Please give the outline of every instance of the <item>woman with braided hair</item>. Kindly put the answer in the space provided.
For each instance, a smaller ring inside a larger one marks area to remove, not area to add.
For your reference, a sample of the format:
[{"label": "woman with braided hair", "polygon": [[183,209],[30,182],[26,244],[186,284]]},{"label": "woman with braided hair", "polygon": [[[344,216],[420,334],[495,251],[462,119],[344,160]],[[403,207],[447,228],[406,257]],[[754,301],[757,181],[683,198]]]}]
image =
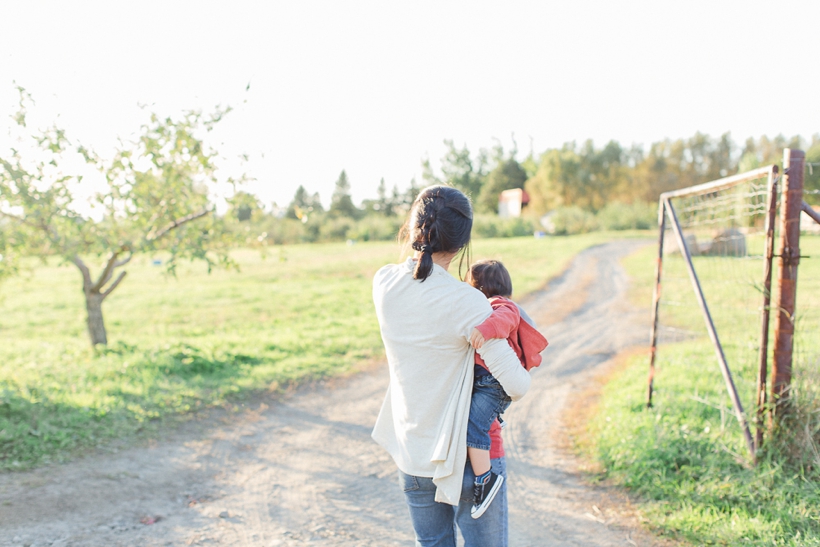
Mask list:
[{"label": "woman with braided hair", "polygon": [[[414,202],[401,235],[415,253],[403,263],[385,265],[374,275],[373,296],[388,361],[390,381],[372,436],[394,458],[415,532],[417,545],[425,547],[456,547],[456,528],[461,530],[466,547],[505,547],[507,543],[507,512],[506,485],[502,479],[494,502],[479,519],[472,518],[475,476],[467,461],[466,436],[474,369],[474,351],[470,343],[471,330],[491,315],[492,308],[482,292],[448,274],[451,263],[459,256],[459,278],[466,259],[469,264],[469,247],[473,216],[470,201],[463,193],[451,187],[435,186],[423,189]],[[505,339],[486,340],[478,352],[489,370],[513,400],[520,399],[529,388],[530,377]],[[506,475],[503,446],[497,421],[490,432],[491,441],[490,458],[493,473],[501,477]]]}]

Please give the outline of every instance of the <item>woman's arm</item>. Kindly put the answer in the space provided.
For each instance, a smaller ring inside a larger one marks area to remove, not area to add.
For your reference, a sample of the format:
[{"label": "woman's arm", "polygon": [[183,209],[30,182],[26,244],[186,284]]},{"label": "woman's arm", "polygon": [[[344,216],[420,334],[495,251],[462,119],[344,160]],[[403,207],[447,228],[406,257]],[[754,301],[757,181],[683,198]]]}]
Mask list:
[{"label": "woman's arm", "polygon": [[529,388],[531,380],[530,374],[525,370],[517,356],[505,339],[491,339],[486,341],[478,351],[490,372],[498,381],[513,400],[517,400],[524,396]]}]

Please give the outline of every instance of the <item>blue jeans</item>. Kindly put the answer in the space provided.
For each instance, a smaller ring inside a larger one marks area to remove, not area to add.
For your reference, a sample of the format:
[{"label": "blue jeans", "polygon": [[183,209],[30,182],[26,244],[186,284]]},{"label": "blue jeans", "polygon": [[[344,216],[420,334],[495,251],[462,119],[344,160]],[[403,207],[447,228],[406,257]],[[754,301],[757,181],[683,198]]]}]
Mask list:
[{"label": "blue jeans", "polygon": [[491,375],[486,374],[475,377],[472,394],[467,433],[467,439],[466,443],[468,447],[489,451],[491,442],[489,432],[491,425],[510,405],[511,399],[497,380]]},{"label": "blue jeans", "polygon": [[[502,484],[501,488],[493,502],[484,514],[478,519],[473,519],[469,513],[473,503],[473,486],[475,478],[469,463],[465,467],[460,503],[457,507],[442,503],[435,502],[435,487],[431,478],[408,475],[399,470],[399,481],[405,495],[416,537],[416,547],[456,547],[457,528],[460,529],[466,547],[508,547],[507,480]],[[506,478],[506,464],[504,457],[491,460],[492,470]]]}]

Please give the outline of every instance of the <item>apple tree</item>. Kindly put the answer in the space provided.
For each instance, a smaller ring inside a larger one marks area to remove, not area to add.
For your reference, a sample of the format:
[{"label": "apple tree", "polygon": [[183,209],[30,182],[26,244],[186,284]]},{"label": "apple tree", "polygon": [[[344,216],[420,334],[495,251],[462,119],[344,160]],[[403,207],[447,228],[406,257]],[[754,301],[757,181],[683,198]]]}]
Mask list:
[{"label": "apple tree", "polygon": [[[190,110],[175,118],[152,115],[133,142],[119,142],[112,157],[104,160],[89,150],[69,140],[64,131],[56,127],[34,131],[29,130],[26,121],[27,109],[33,102],[25,90],[20,87],[20,109],[12,118],[16,136],[15,145],[8,153],[0,152],[0,274],[10,275],[18,271],[21,258],[31,256],[43,258],[56,257],[75,266],[81,278],[87,313],[87,326],[92,345],[107,344],[102,304],[123,281],[127,272],[126,267],[135,255],[163,253],[168,272],[173,274],[180,259],[204,260],[208,267],[233,265],[227,253],[230,241],[221,219],[216,216],[213,203],[209,201],[209,187],[216,183],[216,152],[202,140],[229,110],[218,108],[211,114]],[[88,194],[89,184],[93,185],[95,215],[78,207],[80,188]],[[87,173],[89,165],[100,180],[91,183]]]}]

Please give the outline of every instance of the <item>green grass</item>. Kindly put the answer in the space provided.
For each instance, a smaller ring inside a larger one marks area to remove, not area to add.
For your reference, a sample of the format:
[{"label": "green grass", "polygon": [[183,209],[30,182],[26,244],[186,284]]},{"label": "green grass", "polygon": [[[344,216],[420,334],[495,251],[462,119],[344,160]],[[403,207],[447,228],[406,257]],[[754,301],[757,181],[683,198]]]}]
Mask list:
[{"label": "green grass", "polygon": [[[201,263],[178,268],[178,278],[169,277],[146,256],[132,261],[125,281],[104,304],[110,347],[96,354],[89,350],[79,272],[71,265],[36,265],[29,275],[7,281],[0,289],[0,469],[21,469],[67,458],[116,439],[127,440],[142,431],[150,432],[194,411],[239,401],[252,394],[331,375],[345,374],[384,355],[371,298],[371,277],[381,265],[399,260],[400,249],[392,243],[298,245],[273,248],[265,259],[254,251],[235,251],[234,256],[242,271],[215,271],[209,276]],[[559,272],[578,251],[616,237],[635,235],[597,233],[574,237],[537,239],[525,238],[475,240],[473,258],[493,257],[503,259],[512,273],[517,297],[536,289]]]},{"label": "green grass", "polygon": [[[643,511],[651,526],[660,532],[686,540],[695,545],[777,545],[800,546],[820,545],[820,460],[814,451],[818,439],[820,400],[820,339],[820,238],[804,237],[801,241],[801,254],[809,256],[799,266],[795,378],[796,416],[778,439],[768,439],[759,466],[750,467],[740,428],[731,411],[729,398],[701,317],[691,296],[692,291],[679,259],[665,260],[663,296],[675,305],[661,306],[662,321],[700,336],[659,347],[654,409],[645,409],[646,356],[632,358],[625,370],[606,385],[590,427],[592,443],[587,447],[602,469],[602,476],[637,493],[643,502]],[[750,284],[761,275],[762,263],[746,259],[722,259],[732,262],[724,273],[706,257],[694,259],[745,409],[753,412],[756,371],[759,295]],[[647,248],[624,260],[634,282],[636,303],[646,307],[650,302],[656,249]]]}]

